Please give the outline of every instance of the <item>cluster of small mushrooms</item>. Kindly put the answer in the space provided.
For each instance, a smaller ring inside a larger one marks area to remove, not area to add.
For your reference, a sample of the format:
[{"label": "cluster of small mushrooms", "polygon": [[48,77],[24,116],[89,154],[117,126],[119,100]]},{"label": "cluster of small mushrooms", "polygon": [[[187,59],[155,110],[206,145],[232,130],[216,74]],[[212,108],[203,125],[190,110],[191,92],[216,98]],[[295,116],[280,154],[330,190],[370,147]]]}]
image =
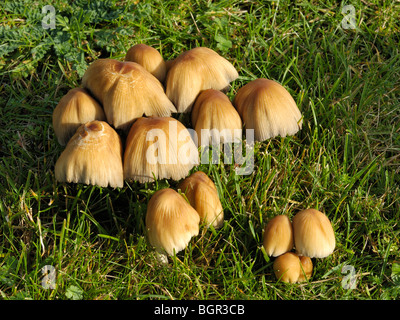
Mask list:
[{"label": "cluster of small mushrooms", "polygon": [[[293,98],[283,86],[272,80],[262,78],[251,81],[238,90],[232,102],[225,93],[231,82],[239,77],[237,70],[230,62],[209,48],[199,47],[183,52],[174,60],[165,61],[157,50],[145,44],[137,44],[129,49],[123,61],[112,59],[98,59],[89,66],[82,79],[82,86],[70,90],[59,102],[53,112],[53,126],[58,142],[65,147],[55,165],[55,176],[57,181],[117,188],[123,187],[125,181],[151,182],[160,179],[169,179],[180,181],[177,192],[170,188],[159,190],[153,194],[147,206],[146,219],[147,237],[165,262],[168,256],[185,249],[192,237],[198,235],[200,223],[218,228],[224,224],[223,209],[214,183],[204,172],[198,171],[188,176],[190,171],[199,163],[199,146],[209,145],[213,140],[210,136],[203,140],[202,129],[215,130],[222,133],[219,142],[225,142],[229,139],[239,140],[243,137],[237,135],[238,130],[253,129],[256,142],[279,136],[293,135],[302,127],[302,116]],[[178,113],[190,113],[192,125],[197,135],[191,134],[184,124],[171,116]],[[267,243],[280,241],[280,226],[275,225],[266,235]],[[301,254],[310,253],[299,248],[309,240],[296,240],[296,250]],[[314,228],[311,217],[297,223],[305,224],[304,228]],[[300,237],[301,232],[297,232],[295,227],[294,237]],[[266,249],[270,254],[275,255],[277,251]],[[316,242],[323,233],[314,236]]]},{"label": "cluster of small mushrooms", "polygon": [[[311,277],[313,266],[311,258],[324,258],[331,254],[335,248],[335,235],[330,221],[326,215],[315,209],[306,209],[297,213],[293,218],[292,223],[287,215],[280,215],[276,216],[269,221],[264,229],[263,244],[265,251],[269,256],[276,257],[273,264],[273,269],[276,277],[282,281],[292,283],[306,281]],[[295,252],[292,251],[295,247]]]}]

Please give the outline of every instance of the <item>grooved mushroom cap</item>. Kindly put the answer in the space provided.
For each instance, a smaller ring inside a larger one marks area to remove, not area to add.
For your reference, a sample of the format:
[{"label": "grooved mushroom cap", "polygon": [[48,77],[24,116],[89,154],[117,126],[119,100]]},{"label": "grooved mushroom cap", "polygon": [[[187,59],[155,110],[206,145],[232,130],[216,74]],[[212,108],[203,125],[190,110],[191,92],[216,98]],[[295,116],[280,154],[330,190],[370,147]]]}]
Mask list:
[{"label": "grooved mushroom cap", "polygon": [[292,221],[294,235],[294,239],[296,251],[299,255],[303,255],[312,258],[323,258],[331,254],[335,248],[335,235],[330,221],[326,215],[319,211],[314,209],[307,209],[299,212],[295,215]]},{"label": "grooved mushroom cap", "polygon": [[199,232],[199,223],[200,219],[198,214],[180,194],[169,188],[165,188],[154,193],[149,202],[147,207],[147,211],[145,220],[148,238],[151,245],[155,247],[157,251],[161,253],[164,251],[171,255],[185,249],[192,237],[197,236]]},{"label": "grooved mushroom cap", "polygon": [[223,225],[224,215],[223,209],[218,194],[218,192],[212,180],[202,171],[197,171],[182,181],[178,187],[186,196],[192,206],[198,213],[200,217],[200,220],[205,222],[207,226],[211,225],[215,228],[219,228]]},{"label": "grooved mushroom cap", "polygon": [[149,72],[154,76],[162,83],[164,82],[166,74],[166,63],[159,51],[152,47],[145,44],[136,44],[128,50],[125,57],[125,61],[135,62],[141,65]]},{"label": "grooved mushroom cap", "polygon": [[210,141],[213,144],[236,142],[240,140],[242,136],[242,122],[240,116],[231,103],[229,99],[223,92],[213,89],[208,89],[201,92],[197,98],[191,112],[192,123],[197,134],[199,145],[208,145]]},{"label": "grooved mushroom cap", "polygon": [[118,134],[106,122],[94,120],[80,126],[75,134],[68,143],[55,164],[55,176],[57,181],[64,182],[82,183],[90,185],[97,185],[103,187],[111,186],[112,187],[123,187],[122,143]]},{"label": "grooved mushroom cap", "polygon": [[93,62],[86,71],[82,79],[83,86],[89,90],[102,104],[109,124],[113,125],[117,129],[122,129],[127,131],[134,120],[143,116],[143,115],[165,117],[169,116],[176,111],[175,107],[165,94],[162,84],[151,74],[143,67],[137,63],[128,61],[123,62],[112,59],[100,59]]},{"label": "grooved mushroom cap", "polygon": [[52,113],[52,122],[54,131],[59,143],[62,145],[66,145],[69,139],[73,136],[80,125],[93,120],[99,120],[104,121],[106,118],[103,110],[99,103],[92,97],[89,94],[84,88],[75,88],[68,91],[68,93],[62,97]]},{"label": "grooved mushroom cap", "polygon": [[130,130],[126,141],[126,145],[124,157],[124,178],[127,180],[136,180],[140,182],[149,182],[155,179],[168,179],[179,180],[187,176],[190,170],[199,163],[199,152],[188,130],[182,123],[175,119],[170,117],[151,117],[149,118],[141,118],[135,121]]},{"label": "grooved mushroom cap", "polygon": [[278,256],[292,250],[293,246],[293,230],[292,225],[288,216],[284,215],[278,215],[270,220],[264,230],[263,245],[267,254],[274,257]]},{"label": "grooved mushroom cap", "polygon": [[276,278],[284,282],[292,283],[296,283],[299,278],[301,270],[299,257],[294,253],[288,252],[282,255],[281,255],[276,258],[273,264],[273,268]]},{"label": "grooved mushroom cap", "polygon": [[232,64],[227,60],[211,49],[204,47],[198,47],[181,53],[176,59],[169,63],[169,67],[166,78],[166,93],[169,98],[174,104],[179,112],[190,112],[193,104],[198,94],[203,90],[210,89],[223,90],[227,88],[232,81],[238,78],[238,73]]},{"label": "grooved mushroom cap", "polygon": [[262,78],[251,81],[239,89],[234,99],[233,103],[241,117],[247,129],[254,129],[254,133],[256,141],[263,141],[276,136],[280,136],[284,137],[288,135],[293,135],[298,132],[302,125],[302,116],[294,100],[288,91],[280,84],[272,80]]}]

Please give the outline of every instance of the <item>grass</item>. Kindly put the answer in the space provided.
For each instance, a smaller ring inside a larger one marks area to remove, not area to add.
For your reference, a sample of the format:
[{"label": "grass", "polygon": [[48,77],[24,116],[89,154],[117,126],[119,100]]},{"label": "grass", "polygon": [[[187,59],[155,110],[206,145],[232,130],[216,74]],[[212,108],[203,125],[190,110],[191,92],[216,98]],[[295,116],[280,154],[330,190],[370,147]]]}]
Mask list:
[{"label": "grass", "polygon": [[[261,4],[250,1],[227,0],[216,3],[208,1],[76,1],[72,4],[61,0],[53,2],[56,12],[56,29],[41,28],[43,0],[27,6],[25,1],[8,1],[0,10],[0,152],[0,294],[2,299],[280,299],[398,299],[400,295],[400,227],[400,101],[399,4],[395,1],[354,1],[356,29],[343,29],[341,8],[348,3],[305,1],[295,3],[266,1]],[[253,79],[264,77],[278,81],[290,91],[304,116],[304,127],[295,137],[278,138],[255,144],[255,166],[252,175],[241,176],[234,174],[234,166],[221,164],[201,165],[195,169],[207,172],[217,186],[225,214],[225,225],[219,230],[202,230],[185,249],[164,266],[158,264],[146,239],[144,221],[147,203],[154,191],[168,186],[176,187],[177,182],[163,180],[148,184],[128,183],[122,189],[59,183],[54,179],[54,164],[62,150],[55,138],[51,123],[52,111],[62,96],[71,88],[79,86],[82,73],[93,60],[104,57],[122,58],[129,47],[138,42],[144,42],[157,48],[167,60],[197,45],[214,49],[234,64],[240,75],[228,93],[231,99],[242,85]],[[261,249],[263,228],[268,220],[279,213],[292,216],[306,207],[320,208],[331,219],[336,235],[337,246],[333,254],[325,259],[313,259],[314,271],[310,281],[300,284],[287,284],[276,281],[272,271],[273,259],[266,256]],[[52,276],[42,272],[45,265],[54,267],[55,289],[43,289],[42,281]],[[350,273],[342,272],[343,266],[350,266],[356,276],[356,287],[350,291],[344,284]]]}]

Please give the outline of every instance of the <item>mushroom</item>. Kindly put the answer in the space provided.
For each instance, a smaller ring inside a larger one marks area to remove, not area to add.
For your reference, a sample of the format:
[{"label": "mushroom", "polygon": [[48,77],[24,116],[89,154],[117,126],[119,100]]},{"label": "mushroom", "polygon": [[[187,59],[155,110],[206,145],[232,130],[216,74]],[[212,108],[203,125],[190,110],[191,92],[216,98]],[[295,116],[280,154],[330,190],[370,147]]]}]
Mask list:
[{"label": "mushroom", "polygon": [[72,138],[71,138],[55,164],[55,179],[61,182],[68,182],[89,184],[104,187],[110,186],[113,187],[123,187],[123,174],[122,155],[123,149],[120,137],[113,128],[103,121],[94,120],[80,126]]},{"label": "mushroom", "polygon": [[274,273],[277,279],[285,282],[292,283],[296,283],[299,278],[301,270],[299,256],[292,252],[287,252],[277,257],[273,263],[273,267]]},{"label": "mushroom", "polygon": [[126,145],[124,157],[124,178],[127,180],[136,180],[140,182],[149,182],[155,179],[168,179],[179,180],[187,176],[190,170],[199,163],[199,153],[195,143],[192,139],[189,131],[182,123],[175,119],[170,117],[151,117],[149,118],[141,118],[135,121],[130,130],[126,140]]},{"label": "mushroom", "polygon": [[276,278],[284,282],[291,283],[301,282],[305,281],[311,277],[313,267],[311,259],[308,257],[299,257],[296,253],[290,252],[286,252],[276,258],[273,264],[273,268]]},{"label": "mushroom", "polygon": [[263,241],[263,245],[266,253],[270,256],[276,257],[292,250],[293,248],[293,230],[291,222],[287,215],[278,215],[271,219],[268,223],[264,230]]},{"label": "mushroom", "polygon": [[200,217],[200,221],[204,222],[208,226],[212,225],[215,228],[219,228],[222,226],[224,219],[224,214],[221,202],[218,195],[218,192],[212,180],[202,171],[198,171],[181,181],[178,187],[186,196],[189,202],[198,213]]},{"label": "mushroom", "polygon": [[135,62],[141,65],[149,72],[154,76],[162,83],[164,82],[166,74],[166,62],[158,51],[154,48],[148,45],[144,44],[136,44],[128,50],[125,56],[125,61]]},{"label": "mushroom", "polygon": [[294,236],[294,242],[296,251],[299,255],[303,255],[312,258],[323,258],[331,254],[335,248],[335,235],[330,221],[326,215],[319,211],[314,209],[307,209],[299,212],[295,215],[292,221]]},{"label": "mushroom", "polygon": [[173,255],[186,248],[192,237],[197,236],[199,232],[199,225],[200,219],[198,214],[182,196],[174,190],[169,188],[165,188],[157,191],[153,194],[148,204],[145,221],[149,243],[154,246],[162,262],[167,262],[167,258],[164,254]]},{"label": "mushroom", "polygon": [[112,59],[100,59],[95,61],[89,66],[84,75],[82,80],[83,86],[89,90],[102,104],[109,124],[113,125],[117,129],[121,129],[127,132],[135,119],[142,117],[143,115],[150,116],[168,117],[177,110],[165,94],[162,84],[151,74],[143,67],[137,63],[128,61],[123,62]]},{"label": "mushroom", "polygon": [[54,110],[52,116],[52,122],[54,131],[59,143],[64,146],[75,133],[79,126],[87,122],[94,120],[99,120],[104,121],[106,118],[103,110],[99,103],[92,97],[89,94],[84,88],[73,88],[67,92],[67,94],[62,97]]},{"label": "mushroom", "polygon": [[255,140],[259,141],[263,141],[276,136],[280,136],[284,137],[288,135],[293,135],[298,132],[302,125],[302,116],[294,100],[288,91],[280,84],[272,80],[261,78],[252,81],[240,88],[235,96],[233,103],[241,117],[247,129],[254,129]]},{"label": "mushroom", "polygon": [[199,145],[207,145],[211,142],[215,142],[213,144],[237,142],[242,138],[242,122],[240,116],[232,104],[227,95],[218,90],[212,89],[208,89],[201,92],[195,101],[191,114],[192,124],[197,134]]},{"label": "mushroom", "polygon": [[210,89],[223,90],[227,88],[232,81],[238,78],[238,73],[234,66],[227,60],[211,49],[204,47],[197,47],[182,53],[178,57],[168,64],[168,71],[166,77],[166,93],[169,98],[174,104],[180,113],[190,112],[197,96],[202,90]]},{"label": "mushroom", "polygon": [[302,256],[300,256],[300,264],[301,270],[299,275],[298,282],[301,282],[306,281],[311,278],[313,267],[312,261],[310,257]]}]

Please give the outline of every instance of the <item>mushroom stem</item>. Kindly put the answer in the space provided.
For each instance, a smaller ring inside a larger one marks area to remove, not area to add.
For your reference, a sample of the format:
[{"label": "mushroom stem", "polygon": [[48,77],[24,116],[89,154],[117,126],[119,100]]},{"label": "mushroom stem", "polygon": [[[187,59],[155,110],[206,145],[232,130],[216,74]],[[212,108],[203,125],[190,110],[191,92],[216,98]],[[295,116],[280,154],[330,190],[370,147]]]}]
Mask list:
[{"label": "mushroom stem", "polygon": [[155,250],[155,253],[156,259],[160,264],[164,265],[168,264],[168,258],[167,254],[164,253],[157,250]]}]

